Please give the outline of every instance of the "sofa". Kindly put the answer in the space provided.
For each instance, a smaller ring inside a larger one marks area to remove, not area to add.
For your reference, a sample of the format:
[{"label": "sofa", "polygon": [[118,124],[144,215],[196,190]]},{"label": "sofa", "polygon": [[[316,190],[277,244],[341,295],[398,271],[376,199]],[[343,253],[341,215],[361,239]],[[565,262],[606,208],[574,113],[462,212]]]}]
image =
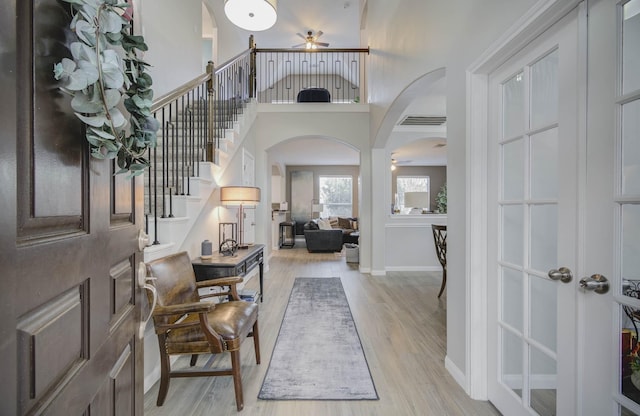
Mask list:
[{"label": "sofa", "polygon": [[359,234],[351,235],[356,231],[357,223],[356,219],[331,218],[329,219],[320,219],[312,220],[304,224],[304,233],[306,245],[309,252],[338,252],[342,250],[343,244],[348,243],[358,243]]}]

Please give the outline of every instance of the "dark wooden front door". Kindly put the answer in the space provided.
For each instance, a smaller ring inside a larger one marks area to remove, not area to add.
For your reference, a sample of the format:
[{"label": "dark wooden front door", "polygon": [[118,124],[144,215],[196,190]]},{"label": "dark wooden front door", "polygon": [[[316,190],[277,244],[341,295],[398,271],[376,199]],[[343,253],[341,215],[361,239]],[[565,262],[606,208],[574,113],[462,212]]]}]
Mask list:
[{"label": "dark wooden front door", "polygon": [[53,64],[69,54],[67,47],[70,41],[68,6],[55,0],[0,0],[0,228],[0,358],[0,415],[46,414],[51,415],[142,415],[143,377],[142,343],[137,336],[143,294],[136,284],[137,267],[141,256],[136,239],[142,223],[142,182],[113,174],[113,162],[89,158],[81,124],[70,110],[70,98],[59,89],[52,72]]}]

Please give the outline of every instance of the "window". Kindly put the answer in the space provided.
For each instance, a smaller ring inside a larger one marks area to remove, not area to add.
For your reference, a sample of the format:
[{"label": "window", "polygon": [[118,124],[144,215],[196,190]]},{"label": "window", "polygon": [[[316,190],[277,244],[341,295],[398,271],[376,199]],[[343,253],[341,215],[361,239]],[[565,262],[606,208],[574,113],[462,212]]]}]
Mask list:
[{"label": "window", "polygon": [[323,210],[320,216],[327,217],[351,217],[353,212],[352,197],[352,176],[319,176],[319,201],[323,206]]},{"label": "window", "polygon": [[[397,191],[396,198],[396,205],[398,206],[402,213],[408,213],[408,211],[411,207],[405,209],[405,205],[404,192],[425,192],[430,193],[430,178],[427,176],[398,176],[396,179],[396,187]],[[430,207],[428,204],[425,208],[430,211]]]}]

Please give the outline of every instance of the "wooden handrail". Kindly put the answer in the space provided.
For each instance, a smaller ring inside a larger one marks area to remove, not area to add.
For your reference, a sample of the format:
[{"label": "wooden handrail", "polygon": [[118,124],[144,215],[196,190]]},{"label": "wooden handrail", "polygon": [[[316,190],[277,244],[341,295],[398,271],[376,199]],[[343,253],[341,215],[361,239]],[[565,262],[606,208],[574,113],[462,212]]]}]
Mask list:
[{"label": "wooden handrail", "polygon": [[283,52],[290,53],[324,53],[322,52],[333,53],[337,52],[340,53],[345,53],[349,52],[370,54],[370,48],[330,48],[306,49],[290,48],[286,49],[278,48],[256,48],[255,51],[257,53],[279,53]]}]

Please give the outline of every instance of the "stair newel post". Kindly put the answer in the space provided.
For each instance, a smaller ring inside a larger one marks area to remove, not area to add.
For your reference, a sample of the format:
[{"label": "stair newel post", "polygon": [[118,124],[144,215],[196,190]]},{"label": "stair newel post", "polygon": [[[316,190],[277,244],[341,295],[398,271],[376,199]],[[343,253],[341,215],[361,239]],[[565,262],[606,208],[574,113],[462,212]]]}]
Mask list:
[{"label": "stair newel post", "polygon": [[207,132],[206,155],[206,160],[214,163],[218,163],[215,159],[215,148],[218,146],[214,146],[214,137],[215,122],[214,107],[215,103],[214,98],[214,65],[213,61],[209,61],[207,65],[207,73],[209,77],[207,81],[207,121],[208,127]]},{"label": "stair newel post", "polygon": [[255,98],[256,92],[256,46],[254,36],[250,35],[249,39],[250,59],[249,84],[249,98]]}]

